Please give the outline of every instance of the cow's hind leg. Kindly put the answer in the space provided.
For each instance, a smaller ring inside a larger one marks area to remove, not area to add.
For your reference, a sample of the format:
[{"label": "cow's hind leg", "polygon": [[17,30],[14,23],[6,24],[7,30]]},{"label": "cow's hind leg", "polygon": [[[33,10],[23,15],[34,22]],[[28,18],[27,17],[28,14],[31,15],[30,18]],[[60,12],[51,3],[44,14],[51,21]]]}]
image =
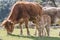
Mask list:
[{"label": "cow's hind leg", "polygon": [[48,26],[45,27],[46,29],[48,37],[50,32],[50,27]]}]

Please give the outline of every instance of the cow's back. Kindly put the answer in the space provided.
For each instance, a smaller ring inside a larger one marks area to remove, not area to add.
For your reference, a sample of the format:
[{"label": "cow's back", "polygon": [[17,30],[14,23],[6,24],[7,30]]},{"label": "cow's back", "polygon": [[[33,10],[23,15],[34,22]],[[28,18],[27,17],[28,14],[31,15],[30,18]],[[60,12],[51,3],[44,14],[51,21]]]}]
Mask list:
[{"label": "cow's back", "polygon": [[40,15],[42,15],[42,8],[39,4],[30,2],[18,2],[14,4],[10,13],[8,17],[8,19],[12,21],[12,22],[16,22],[20,20],[22,18],[27,18],[25,17],[32,19],[38,15],[42,16]]}]

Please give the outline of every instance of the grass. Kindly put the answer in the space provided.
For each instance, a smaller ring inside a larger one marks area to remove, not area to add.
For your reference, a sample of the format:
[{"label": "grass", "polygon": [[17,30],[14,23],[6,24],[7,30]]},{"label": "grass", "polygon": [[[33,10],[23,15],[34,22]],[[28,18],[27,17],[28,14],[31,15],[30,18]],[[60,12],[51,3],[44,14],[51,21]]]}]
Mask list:
[{"label": "grass", "polygon": [[34,33],[34,29],[30,29],[30,34],[32,35],[28,36],[27,37],[26,29],[23,29],[23,35],[20,35],[20,33],[19,29],[14,29],[13,35],[8,35],[6,34],[6,30],[5,29],[1,29],[0,32],[0,39],[5,40],[60,40],[60,38],[58,34],[59,34],[60,29],[51,29],[50,32],[50,37],[38,37],[33,35]]}]

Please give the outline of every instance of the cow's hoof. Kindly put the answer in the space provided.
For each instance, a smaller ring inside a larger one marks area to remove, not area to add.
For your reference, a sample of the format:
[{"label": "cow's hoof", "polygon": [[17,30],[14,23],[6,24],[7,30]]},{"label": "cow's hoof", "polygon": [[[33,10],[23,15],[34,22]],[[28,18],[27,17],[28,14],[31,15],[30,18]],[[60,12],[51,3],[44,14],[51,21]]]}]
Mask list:
[{"label": "cow's hoof", "polygon": [[30,34],[26,34],[29,36],[30,36]]},{"label": "cow's hoof", "polygon": [[13,35],[11,33],[7,33],[7,35]]},{"label": "cow's hoof", "polygon": [[36,36],[38,34],[32,34]]},{"label": "cow's hoof", "polygon": [[20,34],[21,37],[23,34]]}]

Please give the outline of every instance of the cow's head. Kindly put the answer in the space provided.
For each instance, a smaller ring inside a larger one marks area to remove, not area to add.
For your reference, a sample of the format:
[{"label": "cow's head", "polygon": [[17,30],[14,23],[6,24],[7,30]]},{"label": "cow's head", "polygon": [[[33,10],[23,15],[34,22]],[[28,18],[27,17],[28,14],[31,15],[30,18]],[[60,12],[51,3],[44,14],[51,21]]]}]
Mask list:
[{"label": "cow's head", "polygon": [[2,26],[4,26],[7,31],[7,34],[11,34],[13,31],[14,27],[12,22],[8,20],[4,20],[1,25]]}]

